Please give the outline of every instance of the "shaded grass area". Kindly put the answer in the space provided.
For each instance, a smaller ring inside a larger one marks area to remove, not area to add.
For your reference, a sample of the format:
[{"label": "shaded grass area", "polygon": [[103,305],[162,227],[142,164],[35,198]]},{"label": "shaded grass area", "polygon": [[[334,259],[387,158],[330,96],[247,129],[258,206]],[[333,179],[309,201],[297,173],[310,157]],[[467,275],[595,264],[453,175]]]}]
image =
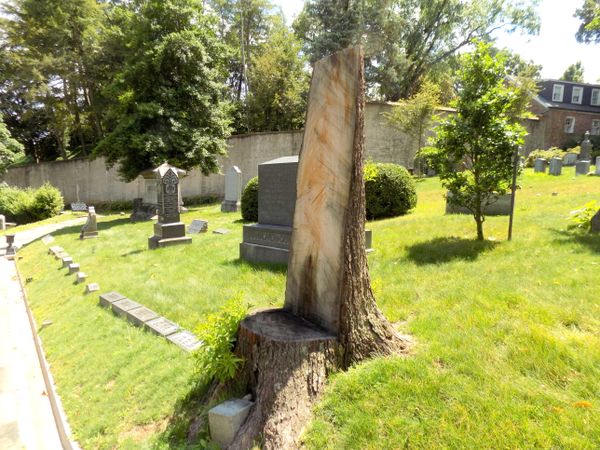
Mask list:
[{"label": "shaded grass area", "polygon": [[[495,241],[477,242],[474,220],[468,216],[444,215],[443,192],[436,178],[418,182],[419,203],[415,211],[407,216],[370,223],[376,251],[368,256],[373,287],[383,313],[405,333],[412,333],[417,343],[411,357],[376,359],[334,376],[304,439],[308,448],[597,448],[600,444],[600,300],[596,294],[600,256],[600,237],[566,233],[568,212],[600,196],[600,178],[562,176],[557,178],[526,173],[517,200],[514,240],[506,243],[507,217],[488,218],[484,231]],[[27,288],[37,322],[54,321],[40,332],[57,385],[76,437],[84,448],[184,448],[188,421],[195,413],[204,388],[193,383],[193,363],[187,354],[161,339],[133,327],[97,306],[97,295],[85,296],[38,242],[23,249],[19,266],[24,278],[33,277]],[[238,214],[221,214],[217,205],[194,209],[181,217],[186,224],[199,217],[209,221],[209,234],[194,235],[192,245],[147,251],[147,239],[152,233],[151,222],[132,224],[118,215],[100,218],[100,238],[78,241],[79,226],[55,233],[56,243],[66,249],[103,291],[116,290],[191,329],[238,292],[256,306],[282,305],[285,288],[285,269],[275,266],[252,266],[237,259],[243,224]],[[214,228],[229,228],[230,234],[222,236],[211,234]]]}]

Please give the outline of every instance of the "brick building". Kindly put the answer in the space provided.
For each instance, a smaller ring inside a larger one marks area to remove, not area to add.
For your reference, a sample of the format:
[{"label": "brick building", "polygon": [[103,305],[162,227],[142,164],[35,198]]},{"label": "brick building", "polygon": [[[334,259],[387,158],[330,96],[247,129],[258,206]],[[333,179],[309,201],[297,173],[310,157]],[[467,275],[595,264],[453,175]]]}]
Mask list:
[{"label": "brick building", "polygon": [[569,147],[581,142],[586,131],[589,131],[592,136],[600,136],[600,84],[589,84],[555,80],[548,79],[540,83],[541,90],[532,103],[532,112],[539,117],[537,148],[562,147]]}]

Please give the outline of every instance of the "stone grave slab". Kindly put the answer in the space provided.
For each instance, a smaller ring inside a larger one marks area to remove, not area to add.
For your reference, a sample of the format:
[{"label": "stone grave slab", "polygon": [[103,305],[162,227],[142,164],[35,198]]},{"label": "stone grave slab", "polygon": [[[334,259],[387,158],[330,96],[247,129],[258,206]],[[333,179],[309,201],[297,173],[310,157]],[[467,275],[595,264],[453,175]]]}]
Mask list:
[{"label": "stone grave slab", "polygon": [[53,246],[49,248],[48,252],[49,256],[50,254],[55,255],[59,253],[64,252],[64,250],[62,247],[58,246]]},{"label": "stone grave slab", "polygon": [[159,317],[155,312],[143,306],[139,308],[132,309],[126,312],[127,319],[131,322],[137,326],[141,327],[147,322],[151,320],[155,319]]},{"label": "stone grave slab", "polygon": [[76,275],[76,283],[79,284],[83,283],[86,280],[87,276],[84,272],[78,272]]},{"label": "stone grave slab", "polygon": [[144,324],[151,332],[160,336],[166,337],[173,334],[179,330],[179,326],[176,324],[163,317],[158,317],[148,321]]},{"label": "stone grave slab", "polygon": [[142,307],[142,305],[128,298],[124,298],[115,302],[113,302],[111,306],[113,313],[123,318],[127,318],[127,312],[133,309],[137,308]]},{"label": "stone grave slab", "polygon": [[75,202],[71,203],[71,209],[72,211],[76,211],[87,212],[87,205],[83,202]]},{"label": "stone grave slab", "polygon": [[228,229],[220,228],[218,229],[213,230],[213,234],[225,235],[230,233],[230,231]]},{"label": "stone grave slab", "polygon": [[76,273],[80,271],[80,265],[77,263],[72,263],[68,265],[69,273],[70,274]]},{"label": "stone grave slab", "polygon": [[86,286],[86,293],[89,293],[99,291],[100,287],[99,287],[98,283],[91,283]]},{"label": "stone grave slab", "polygon": [[62,267],[64,268],[68,268],[73,262],[73,261],[72,257],[68,256],[64,257],[63,257],[61,261],[62,263]]},{"label": "stone grave slab", "polygon": [[69,256],[69,254],[67,252],[63,251],[60,252],[54,255],[56,260],[62,260],[64,258]]},{"label": "stone grave slab", "polygon": [[104,307],[109,307],[115,302],[126,298],[125,296],[117,292],[113,291],[107,293],[99,295],[99,304]]},{"label": "stone grave slab", "polygon": [[207,232],[208,228],[208,221],[200,219],[194,219],[188,228],[188,233],[191,234],[196,234],[203,233]]},{"label": "stone grave slab", "polygon": [[40,240],[42,241],[44,245],[48,245],[53,242],[54,242],[54,238],[51,234],[45,236]]},{"label": "stone grave slab", "polygon": [[202,344],[195,335],[188,331],[183,330],[174,334],[167,336],[167,339],[176,345],[185,350],[189,352],[193,351],[200,347]]}]

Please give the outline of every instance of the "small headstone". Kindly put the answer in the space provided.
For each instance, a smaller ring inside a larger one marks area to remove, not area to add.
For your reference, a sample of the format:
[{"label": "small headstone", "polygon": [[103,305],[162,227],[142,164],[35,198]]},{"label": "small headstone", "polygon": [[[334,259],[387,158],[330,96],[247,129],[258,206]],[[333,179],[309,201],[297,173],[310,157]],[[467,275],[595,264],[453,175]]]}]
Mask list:
[{"label": "small headstone", "polygon": [[143,306],[139,308],[132,309],[127,311],[126,315],[128,320],[137,326],[141,327],[147,322],[151,320],[155,319],[159,317],[155,312]]},{"label": "small headstone", "polygon": [[563,160],[564,159],[555,157],[550,160],[549,173],[550,175],[557,176],[561,175],[562,171]]},{"label": "small headstone", "polygon": [[113,312],[119,316],[125,318],[128,311],[143,306],[138,303],[134,301],[127,298],[123,298],[125,299],[118,300],[112,303],[111,307]]},{"label": "small headstone", "polygon": [[53,246],[49,248],[48,253],[48,254],[52,254],[55,255],[59,253],[64,252],[64,250],[62,247],[58,246]]},{"label": "small headstone", "polygon": [[69,254],[68,253],[64,251],[60,251],[54,255],[56,260],[62,260],[64,258],[69,256]]},{"label": "small headstone", "polygon": [[100,287],[99,287],[98,283],[91,283],[86,286],[86,293],[90,293],[94,292],[99,291]]},{"label": "small headstone", "polygon": [[534,172],[537,173],[545,173],[547,168],[548,162],[546,159],[542,158],[537,158],[534,163]]},{"label": "small headstone", "polygon": [[113,291],[107,293],[99,295],[99,304],[104,307],[109,307],[115,302],[126,298],[125,296],[117,292]]},{"label": "small headstone", "polygon": [[80,265],[77,263],[72,263],[68,265],[69,273],[70,274],[76,273],[80,271]]},{"label": "small headstone", "polygon": [[193,351],[200,347],[202,344],[195,335],[188,331],[183,330],[179,332],[168,336],[167,335],[167,339],[175,344],[181,348],[189,352]]},{"label": "small headstone", "polygon": [[42,241],[44,245],[48,245],[53,242],[54,242],[54,239],[52,235],[46,235],[40,240]]},{"label": "small headstone", "polygon": [[584,161],[590,161],[591,159],[591,154],[593,146],[590,140],[590,135],[589,131],[586,131],[584,138],[580,145],[581,148],[579,156],[579,160]]},{"label": "small headstone", "polygon": [[87,219],[86,224],[82,227],[80,235],[80,239],[85,239],[94,238],[98,237],[97,224],[97,220],[95,211],[95,207],[91,206],[88,209],[88,215]]},{"label": "small headstone", "polygon": [[83,212],[87,211],[87,206],[85,203],[81,202],[75,202],[71,203],[71,210],[74,211],[83,211]]},{"label": "small headstone", "polygon": [[229,234],[230,231],[227,229],[219,228],[214,230],[213,233],[214,234],[224,235]]},{"label": "small headstone", "polygon": [[225,177],[225,198],[221,205],[221,212],[237,212],[241,205],[242,183],[242,171],[236,166],[231,166],[228,170]]},{"label": "small headstone", "polygon": [[595,171],[595,175],[600,176],[600,156],[596,157]]},{"label": "small headstone", "polygon": [[573,153],[567,153],[563,158],[563,162],[564,166],[574,166],[577,161],[577,154]]},{"label": "small headstone", "polygon": [[13,234],[8,234],[4,237],[6,237],[6,241],[8,245],[5,252],[5,258],[9,260],[13,260],[15,257],[17,250],[17,248],[15,244],[15,235]]},{"label": "small headstone", "polygon": [[77,272],[76,277],[76,283],[79,284],[83,283],[86,280],[87,276],[84,272]]},{"label": "small headstone", "polygon": [[232,399],[222,403],[209,410],[208,414],[209,418],[209,427],[211,439],[222,448],[226,448],[232,443],[237,432],[245,420],[254,402],[243,399]]},{"label": "small headstone", "polygon": [[0,231],[2,231],[6,229],[6,219],[4,215],[0,215]]},{"label": "small headstone", "polygon": [[73,261],[72,257],[68,256],[64,257],[63,257],[61,261],[62,263],[62,267],[64,268],[68,268],[73,262]]},{"label": "small headstone", "polygon": [[153,319],[146,322],[145,325],[151,332],[160,336],[166,337],[173,334],[179,330],[179,326],[163,317],[159,317],[154,319]]},{"label": "small headstone", "polygon": [[581,160],[576,162],[576,175],[586,175],[589,173],[590,169],[590,161],[588,160]]},{"label": "small headstone", "polygon": [[199,219],[194,219],[188,228],[188,233],[191,234],[195,234],[207,232],[208,228],[208,221],[203,220]]},{"label": "small headstone", "polygon": [[592,218],[591,223],[591,227],[590,231],[594,233],[596,233],[600,232],[600,210],[598,210],[598,211]]}]

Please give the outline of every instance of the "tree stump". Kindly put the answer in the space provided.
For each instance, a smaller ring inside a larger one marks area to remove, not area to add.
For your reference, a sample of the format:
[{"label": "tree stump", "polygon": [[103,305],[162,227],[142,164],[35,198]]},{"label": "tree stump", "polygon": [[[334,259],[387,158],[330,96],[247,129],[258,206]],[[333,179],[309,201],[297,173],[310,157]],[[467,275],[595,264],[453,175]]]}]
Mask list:
[{"label": "tree stump", "polygon": [[229,449],[247,450],[260,441],[262,448],[269,449],[289,449],[298,447],[297,440],[304,425],[309,421],[312,403],[320,394],[330,372],[338,366],[338,345],[336,337],[304,319],[280,309],[275,309],[258,312],[249,316],[242,321],[239,328],[236,352],[245,358],[245,364],[240,374],[255,399],[255,404],[244,424],[240,429]]}]

